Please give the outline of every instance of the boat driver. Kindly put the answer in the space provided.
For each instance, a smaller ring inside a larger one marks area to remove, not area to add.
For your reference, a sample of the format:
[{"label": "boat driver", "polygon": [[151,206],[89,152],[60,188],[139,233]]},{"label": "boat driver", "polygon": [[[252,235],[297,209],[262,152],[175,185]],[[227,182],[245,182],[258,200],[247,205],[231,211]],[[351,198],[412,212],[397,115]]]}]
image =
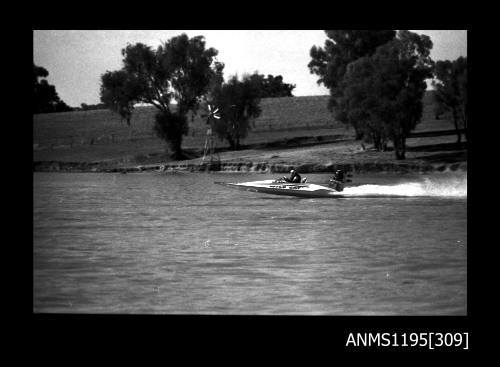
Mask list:
[{"label": "boat driver", "polygon": [[296,183],[300,183],[301,181],[301,177],[299,173],[295,170],[293,168],[290,172],[290,176],[288,177],[283,177],[283,179],[287,182]]}]

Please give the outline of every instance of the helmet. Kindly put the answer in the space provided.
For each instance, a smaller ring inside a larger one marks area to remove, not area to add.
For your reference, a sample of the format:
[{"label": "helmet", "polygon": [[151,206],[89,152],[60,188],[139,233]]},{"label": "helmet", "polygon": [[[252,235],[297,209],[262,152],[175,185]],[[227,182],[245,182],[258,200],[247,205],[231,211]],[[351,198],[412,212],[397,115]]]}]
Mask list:
[{"label": "helmet", "polygon": [[294,173],[296,171],[293,169],[291,169],[290,173]]}]

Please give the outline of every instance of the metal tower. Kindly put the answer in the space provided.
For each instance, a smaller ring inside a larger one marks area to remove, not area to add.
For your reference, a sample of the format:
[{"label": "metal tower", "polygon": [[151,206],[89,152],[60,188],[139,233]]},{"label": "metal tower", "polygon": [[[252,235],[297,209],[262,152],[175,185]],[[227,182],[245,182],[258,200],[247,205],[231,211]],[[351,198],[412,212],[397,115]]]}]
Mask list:
[{"label": "metal tower", "polygon": [[[212,164],[214,159],[215,151],[215,140],[213,135],[213,131],[214,119],[220,119],[220,115],[218,113],[220,109],[208,104],[208,113],[206,123],[208,126],[206,134],[206,137],[202,161],[203,164],[208,155],[210,158],[210,163]],[[217,155],[217,161],[220,161],[220,159]]]}]

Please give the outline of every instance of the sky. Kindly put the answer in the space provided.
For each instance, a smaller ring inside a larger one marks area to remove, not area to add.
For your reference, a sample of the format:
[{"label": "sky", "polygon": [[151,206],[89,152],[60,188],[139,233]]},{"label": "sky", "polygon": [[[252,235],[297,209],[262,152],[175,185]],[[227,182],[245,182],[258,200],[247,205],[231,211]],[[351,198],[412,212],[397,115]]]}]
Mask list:
[{"label": "sky", "polygon": [[[79,107],[82,103],[91,104],[99,103],[100,76],[107,71],[119,70],[122,66],[122,58],[121,51],[127,44],[141,42],[154,48],[173,37],[185,33],[190,37],[201,35],[205,37],[207,47],[212,47],[220,51],[216,59],[225,64],[224,73],[225,79],[235,74],[241,75],[257,71],[262,74],[282,75],[285,83],[297,85],[293,92],[294,96],[323,95],[328,94],[328,90],[323,86],[318,86],[316,75],[310,73],[307,65],[310,61],[309,52],[312,46],[323,46],[327,37],[323,30],[33,30],[33,47],[34,63],[47,69],[49,73],[48,82],[54,85],[61,99],[72,107]],[[467,30],[410,30],[414,32],[429,35],[434,45],[430,56],[435,60],[453,60],[461,56],[467,56]]]}]

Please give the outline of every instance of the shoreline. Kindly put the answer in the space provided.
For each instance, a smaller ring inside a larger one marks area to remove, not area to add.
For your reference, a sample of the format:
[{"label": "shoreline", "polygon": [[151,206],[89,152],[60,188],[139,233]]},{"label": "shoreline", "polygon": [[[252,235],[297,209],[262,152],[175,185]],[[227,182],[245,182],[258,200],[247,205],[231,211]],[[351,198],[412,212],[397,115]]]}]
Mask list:
[{"label": "shoreline", "polygon": [[467,162],[437,162],[431,163],[406,161],[396,162],[341,162],[336,164],[328,163],[295,163],[291,162],[277,163],[247,161],[211,163],[160,163],[122,167],[112,166],[104,162],[75,162],[53,161],[33,161],[33,172],[73,172],[102,173],[135,173],[156,171],[160,173],[177,172],[234,172],[257,173],[286,173],[293,167],[301,173],[332,173],[339,169],[350,172],[378,172],[423,173],[453,171],[467,171]]},{"label": "shoreline", "polygon": [[301,173],[332,173],[339,169],[351,172],[378,172],[423,173],[453,171],[467,171],[467,143],[457,143],[452,130],[432,130],[415,133],[407,145],[407,156],[405,160],[395,160],[392,148],[379,153],[372,148],[366,149],[364,145],[352,138],[337,135],[287,138],[280,139],[263,143],[246,145],[241,149],[234,151],[223,149],[217,150],[212,160],[208,157],[204,163],[201,157],[202,152],[195,150],[189,150],[190,159],[178,161],[157,152],[132,156],[122,154],[112,158],[96,157],[88,152],[72,155],[71,151],[61,151],[59,156],[43,157],[35,155],[32,168],[34,172],[79,172],[122,173],[157,172],[161,173],[176,172],[234,172],[257,173],[287,173],[293,167]]},{"label": "shoreline", "polygon": [[117,116],[101,110],[83,113],[40,115],[34,116],[33,172],[90,172],[131,173],[159,171],[162,165],[166,172],[231,172],[282,173],[293,167],[302,173],[329,173],[339,169],[358,172],[433,172],[467,170],[467,142],[458,143],[450,116],[437,120],[433,112],[434,103],[429,93],[425,99],[422,120],[407,138],[406,160],[396,160],[390,141],[386,150],[378,153],[368,144],[355,140],[354,129],[334,121],[326,107],[328,96],[265,99],[262,114],[238,150],[230,150],[228,144],[217,141],[213,164],[202,163],[203,150],[199,149],[206,143],[206,122],[197,115],[184,141],[184,152],[189,159],[180,161],[172,159],[163,141],[152,134],[151,117],[147,108],[135,115],[133,140],[128,130],[124,129]]}]

